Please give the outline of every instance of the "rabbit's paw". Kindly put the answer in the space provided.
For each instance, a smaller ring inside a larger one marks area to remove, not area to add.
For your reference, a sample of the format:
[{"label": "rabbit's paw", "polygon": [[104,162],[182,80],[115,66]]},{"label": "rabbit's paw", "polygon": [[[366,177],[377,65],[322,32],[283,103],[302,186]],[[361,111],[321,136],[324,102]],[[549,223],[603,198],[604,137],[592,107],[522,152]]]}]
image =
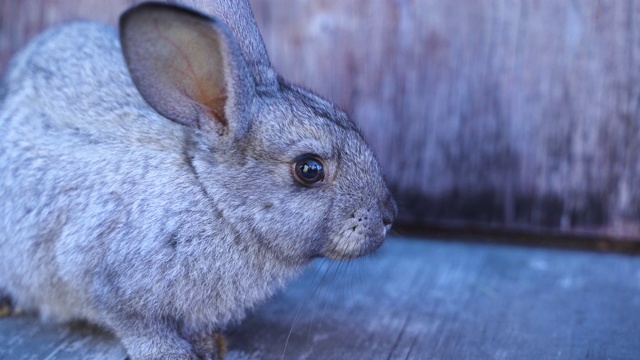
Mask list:
[{"label": "rabbit's paw", "polygon": [[195,335],[190,337],[189,341],[192,345],[195,352],[199,359],[206,360],[220,360],[224,359],[227,347],[226,346],[226,342],[224,336],[219,332],[212,333],[204,333]]},{"label": "rabbit's paw", "polygon": [[14,314],[14,309],[12,301],[10,297],[1,289],[0,290],[0,317],[10,316],[13,312]]},{"label": "rabbit's paw", "polygon": [[191,344],[180,336],[177,331],[169,326],[165,327],[159,324],[145,324],[128,322],[130,323],[123,323],[116,327],[116,334],[122,342],[131,360],[152,359],[190,360],[203,359],[196,352]]}]

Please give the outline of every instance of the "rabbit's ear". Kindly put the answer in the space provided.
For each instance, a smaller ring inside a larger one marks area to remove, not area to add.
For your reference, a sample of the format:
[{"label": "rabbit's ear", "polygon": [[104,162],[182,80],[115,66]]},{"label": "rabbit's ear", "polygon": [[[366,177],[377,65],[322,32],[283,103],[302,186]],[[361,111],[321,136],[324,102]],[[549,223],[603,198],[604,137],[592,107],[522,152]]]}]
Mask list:
[{"label": "rabbit's ear", "polygon": [[207,15],[212,16],[224,22],[230,30],[238,43],[239,49],[247,63],[249,69],[253,75],[257,87],[265,90],[277,88],[278,84],[278,75],[271,66],[264,43],[261,36],[252,11],[249,0],[166,0],[171,4],[176,4],[194,9]]},{"label": "rabbit's ear", "polygon": [[147,102],[162,115],[178,123],[200,129],[214,131],[221,135],[231,134],[233,138],[241,137],[248,126],[248,117],[243,113],[255,96],[255,88],[245,62],[228,30],[219,21],[186,9],[155,3],[146,3],[128,10],[120,18],[120,37],[124,56],[134,83]]}]

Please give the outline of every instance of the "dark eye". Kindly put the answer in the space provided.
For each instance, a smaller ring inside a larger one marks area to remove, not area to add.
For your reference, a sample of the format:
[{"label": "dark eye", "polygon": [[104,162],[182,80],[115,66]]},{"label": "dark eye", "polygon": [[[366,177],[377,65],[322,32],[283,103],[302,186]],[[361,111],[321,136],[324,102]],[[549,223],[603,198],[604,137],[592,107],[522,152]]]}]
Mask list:
[{"label": "dark eye", "polygon": [[325,175],[324,170],[324,166],[321,159],[317,155],[309,154],[301,155],[295,162],[294,167],[294,178],[300,183],[307,186],[311,186],[323,181]]}]

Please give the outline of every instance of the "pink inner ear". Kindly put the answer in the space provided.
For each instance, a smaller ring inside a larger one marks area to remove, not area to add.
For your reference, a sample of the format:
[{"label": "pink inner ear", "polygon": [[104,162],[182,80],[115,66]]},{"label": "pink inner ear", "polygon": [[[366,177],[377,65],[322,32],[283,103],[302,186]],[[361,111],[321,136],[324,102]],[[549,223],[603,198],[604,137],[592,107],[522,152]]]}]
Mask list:
[{"label": "pink inner ear", "polygon": [[227,99],[224,59],[221,38],[221,34],[207,24],[192,24],[191,31],[182,31],[160,26],[159,19],[155,18],[152,25],[157,38],[167,46],[171,55],[166,58],[165,70],[172,79],[171,81],[183,95],[203,105],[204,111],[208,113],[207,118],[212,118],[225,128],[229,125],[225,115],[225,106]]}]

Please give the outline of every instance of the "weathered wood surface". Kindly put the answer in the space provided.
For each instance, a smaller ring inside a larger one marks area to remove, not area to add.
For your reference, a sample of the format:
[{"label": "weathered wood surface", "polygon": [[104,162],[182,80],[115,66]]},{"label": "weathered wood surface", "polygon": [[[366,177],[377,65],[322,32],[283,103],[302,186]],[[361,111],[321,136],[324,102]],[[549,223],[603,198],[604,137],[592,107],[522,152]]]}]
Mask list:
[{"label": "weathered wood surface", "polygon": [[[395,238],[390,240],[375,257],[346,263],[315,263],[302,277],[228,333],[230,349],[227,360],[269,359],[309,359],[639,359],[640,349],[640,258],[623,255],[440,241],[423,241]],[[114,339],[95,330],[62,326],[42,326],[31,316],[0,318],[0,360],[84,358],[124,359],[124,352]]]},{"label": "weathered wood surface", "polygon": [[[401,205],[400,221],[412,224],[487,225],[509,228],[585,233],[640,239],[640,30],[640,2],[633,0],[574,1],[564,0],[469,0],[451,1],[429,0],[252,0],[273,64],[289,79],[304,84],[335,101],[351,114],[378,154]],[[10,54],[41,29],[64,20],[87,17],[113,23],[120,12],[135,0],[25,0],[0,2],[0,70]]]},{"label": "weathered wood surface", "polygon": [[255,1],[257,13],[273,62],[286,77],[315,88],[347,109],[374,146],[400,201],[402,222],[444,222],[453,225],[480,223],[516,228],[549,229],[640,238],[640,34],[640,3],[636,1],[584,1],[550,0],[497,1],[491,0],[337,1],[287,0],[274,3]]}]

